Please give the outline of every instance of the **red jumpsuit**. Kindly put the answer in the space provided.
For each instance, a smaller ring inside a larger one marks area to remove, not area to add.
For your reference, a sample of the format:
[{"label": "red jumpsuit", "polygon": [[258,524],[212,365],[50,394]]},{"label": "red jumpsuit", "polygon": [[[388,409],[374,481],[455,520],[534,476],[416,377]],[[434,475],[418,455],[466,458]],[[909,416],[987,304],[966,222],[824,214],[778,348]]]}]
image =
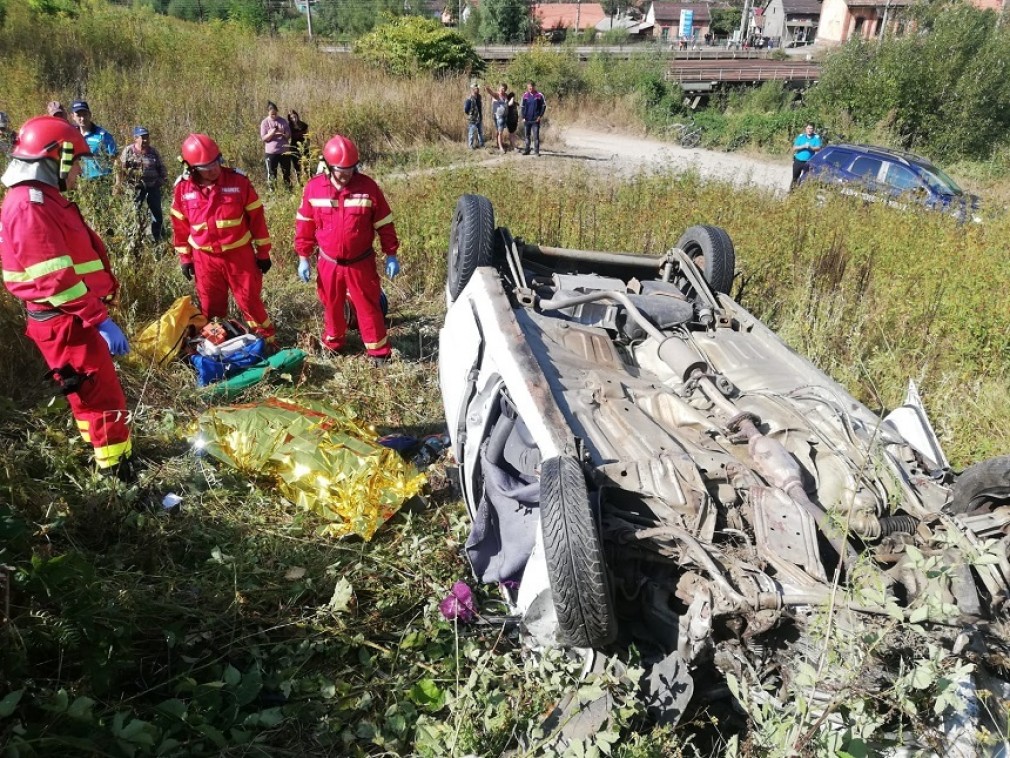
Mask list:
[{"label": "red jumpsuit", "polygon": [[391,349],[387,340],[384,317],[380,305],[381,288],[372,245],[377,231],[383,252],[388,256],[396,256],[399,244],[389,205],[375,180],[356,172],[344,187],[338,191],[325,173],[312,178],[305,186],[301,205],[296,214],[295,249],[299,257],[310,258],[317,247],[319,253],[317,291],[324,308],[324,345],[333,351],[343,347],[346,330],[344,311],[345,297],[349,297],[356,311],[361,336],[368,354],[377,357],[389,356]]},{"label": "red jumpsuit", "polygon": [[250,329],[270,342],[274,342],[275,328],[268,315],[261,298],[263,276],[255,260],[269,260],[271,245],[262,203],[248,177],[234,169],[222,167],[218,181],[202,187],[188,177],[179,178],[175,186],[171,214],[174,234],[173,244],[182,264],[194,264],[196,289],[204,314],[209,318],[227,317],[229,288]]},{"label": "red jumpsuit", "polygon": [[[36,343],[49,367],[58,375],[83,438],[93,446],[96,461],[101,468],[111,468],[130,456],[132,450],[126,401],[107,343],[95,327],[108,317],[106,305],[116,294],[118,286],[101,239],[85,222],[76,205],[65,198],[56,188],[42,182],[28,181],[9,188],[0,211],[0,257],[5,287],[24,303],[28,312],[26,335]],[[81,383],[74,389],[75,374]]]}]

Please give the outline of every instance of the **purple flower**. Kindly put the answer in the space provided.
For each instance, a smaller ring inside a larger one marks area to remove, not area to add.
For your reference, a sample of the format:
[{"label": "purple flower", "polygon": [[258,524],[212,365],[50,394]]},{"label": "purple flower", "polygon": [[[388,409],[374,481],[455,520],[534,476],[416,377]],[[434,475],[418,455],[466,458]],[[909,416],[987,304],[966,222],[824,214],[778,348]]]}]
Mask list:
[{"label": "purple flower", "polygon": [[439,605],[439,610],[447,620],[457,619],[463,622],[471,622],[476,615],[472,590],[464,581],[457,581],[452,587],[451,592]]}]

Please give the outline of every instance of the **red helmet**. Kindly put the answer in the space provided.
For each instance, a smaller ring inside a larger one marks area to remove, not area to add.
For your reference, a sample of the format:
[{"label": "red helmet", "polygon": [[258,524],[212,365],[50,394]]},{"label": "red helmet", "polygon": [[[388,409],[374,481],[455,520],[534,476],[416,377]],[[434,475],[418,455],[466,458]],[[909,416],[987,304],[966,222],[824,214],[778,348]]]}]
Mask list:
[{"label": "red helmet", "polygon": [[190,166],[203,166],[213,163],[221,158],[221,152],[215,141],[204,133],[192,133],[184,140],[181,150],[183,160]]},{"label": "red helmet", "polygon": [[61,161],[64,145],[68,143],[72,146],[67,152],[73,151],[73,158],[91,155],[91,150],[79,129],[61,118],[50,116],[39,116],[30,119],[24,123],[15,138],[10,155],[15,158],[27,161],[35,161],[47,158]]},{"label": "red helmet", "polygon": [[323,153],[326,164],[332,168],[341,169],[350,169],[355,167],[359,161],[358,151],[354,143],[346,137],[338,134],[331,138],[324,147]]}]

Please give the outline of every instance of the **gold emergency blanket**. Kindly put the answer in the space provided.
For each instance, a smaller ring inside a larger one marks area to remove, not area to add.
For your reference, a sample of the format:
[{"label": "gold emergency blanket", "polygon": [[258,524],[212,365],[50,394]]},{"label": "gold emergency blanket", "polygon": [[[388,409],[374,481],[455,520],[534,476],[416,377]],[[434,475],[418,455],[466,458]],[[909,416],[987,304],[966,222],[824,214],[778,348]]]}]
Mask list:
[{"label": "gold emergency blanket", "polygon": [[354,533],[369,541],[379,526],[395,514],[406,500],[417,494],[425,483],[425,477],[395,451],[377,444],[375,431],[355,417],[353,411],[307,400],[286,400],[271,398],[255,404],[213,408],[200,417],[198,442],[210,455],[250,476],[273,478],[281,495],[292,502],[314,512],[331,523],[320,531],[327,536],[342,537]]}]

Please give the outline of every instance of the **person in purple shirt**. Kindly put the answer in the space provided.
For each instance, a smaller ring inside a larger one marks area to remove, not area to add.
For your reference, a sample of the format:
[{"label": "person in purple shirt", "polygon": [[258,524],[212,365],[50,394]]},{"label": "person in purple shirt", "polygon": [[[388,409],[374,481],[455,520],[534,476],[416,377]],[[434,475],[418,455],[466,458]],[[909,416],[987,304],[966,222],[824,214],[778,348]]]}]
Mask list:
[{"label": "person in purple shirt", "polygon": [[279,165],[285,185],[290,190],[292,186],[291,177],[291,157],[289,150],[291,130],[287,121],[278,115],[278,109],[275,103],[269,101],[267,105],[268,111],[267,117],[260,124],[260,137],[264,144],[267,181],[268,188],[273,189],[275,182]]}]

